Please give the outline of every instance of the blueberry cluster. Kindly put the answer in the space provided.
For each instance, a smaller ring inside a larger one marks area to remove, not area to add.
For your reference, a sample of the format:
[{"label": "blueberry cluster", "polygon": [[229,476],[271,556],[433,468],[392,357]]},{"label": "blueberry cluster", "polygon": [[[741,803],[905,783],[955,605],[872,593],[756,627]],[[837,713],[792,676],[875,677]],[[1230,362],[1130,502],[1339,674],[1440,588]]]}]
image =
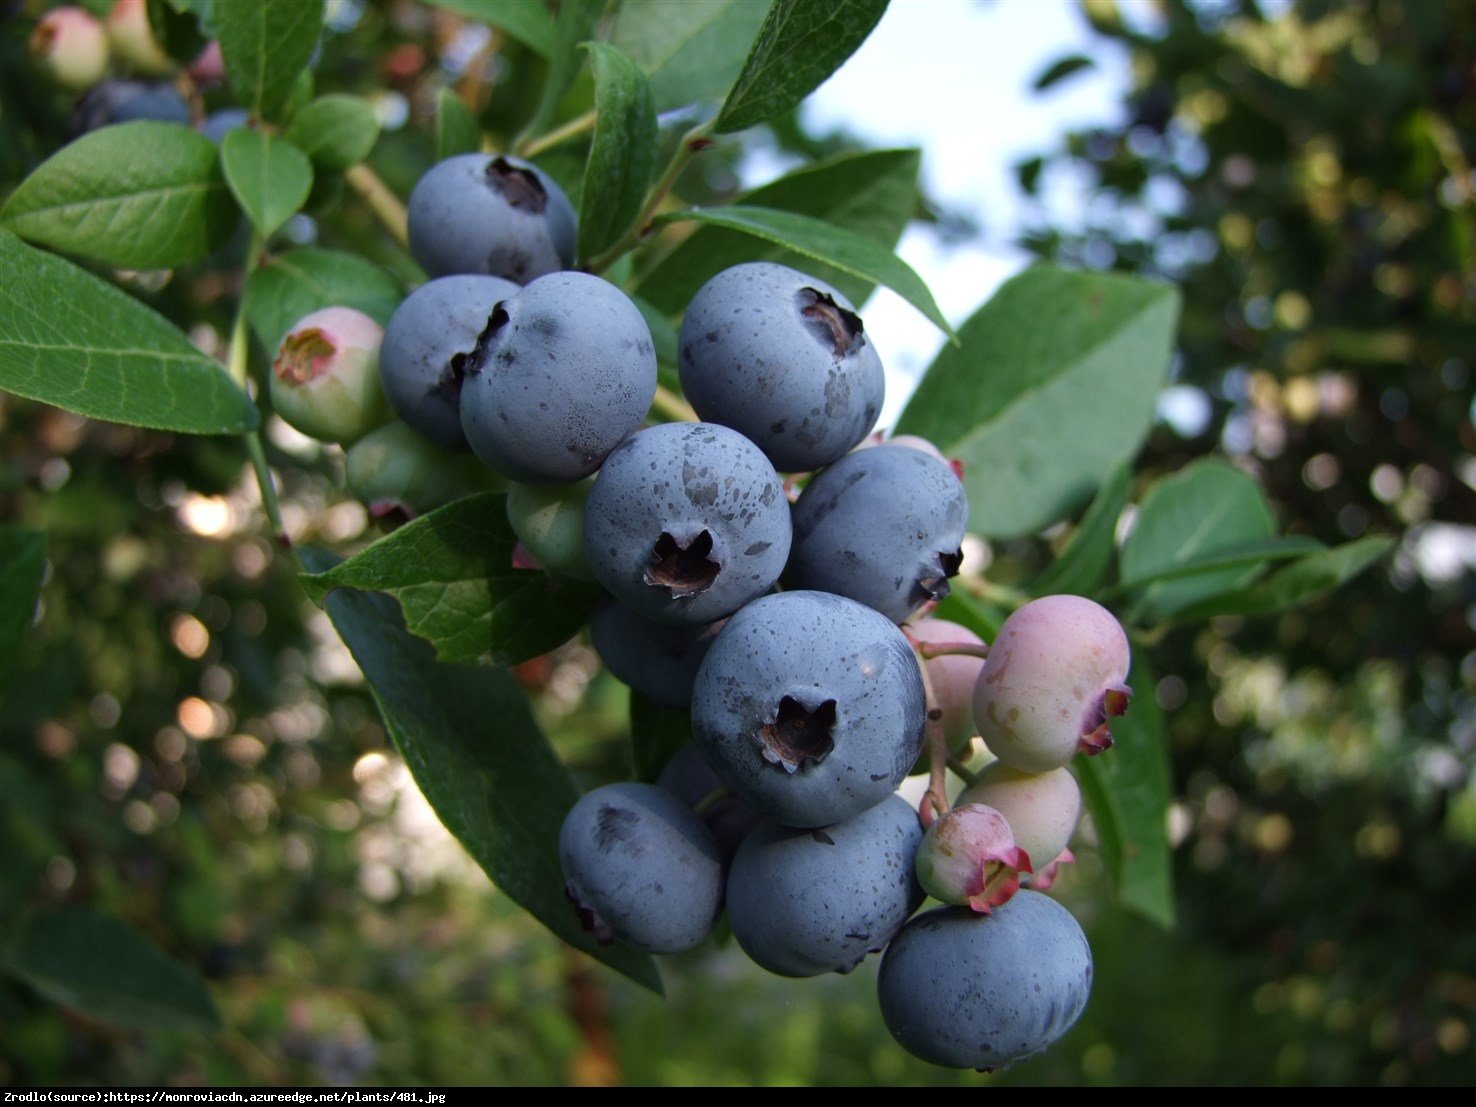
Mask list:
[{"label": "blueberry cluster", "polygon": [[[690,712],[692,739],[654,784],[616,783],[593,789],[567,814],[558,843],[568,895],[583,925],[600,939],[663,954],[697,946],[724,912],[738,944],[760,966],[787,977],[846,971],[884,949],[878,996],[892,1034],[913,1053],[940,1064],[995,1068],[1043,1050],[1077,1020],[1090,993],[1091,952],[1070,913],[1045,896],[1076,825],[1081,797],[1066,762],[1109,745],[1108,719],[1126,708],[1127,640],[1112,615],[1087,599],[1053,595],[1025,605],[1005,622],[991,647],[963,627],[930,617],[960,568],[969,505],[957,470],[927,441],[870,438],[884,397],[881,360],[851,302],[824,281],[775,263],[740,264],[709,279],[685,311],[678,343],[681,386],[698,419],[643,426],[658,390],[655,348],[643,314],[617,286],[571,268],[575,214],[558,186],[535,166],[507,156],[475,153],[444,160],[421,178],[409,201],[409,244],[431,279],[404,299],[384,328],[349,308],[327,308],[300,321],[280,343],[271,386],[275,411],[305,433],[347,445],[348,482],[377,512],[433,508],[465,488],[467,451],[504,483],[521,564],[598,582],[606,593],[589,620],[594,647],[614,675],[657,703]],[[944,770],[978,735],[996,757],[949,809]],[[897,793],[914,771],[931,775],[921,812]],[[927,894],[949,906],[913,918]]]}]

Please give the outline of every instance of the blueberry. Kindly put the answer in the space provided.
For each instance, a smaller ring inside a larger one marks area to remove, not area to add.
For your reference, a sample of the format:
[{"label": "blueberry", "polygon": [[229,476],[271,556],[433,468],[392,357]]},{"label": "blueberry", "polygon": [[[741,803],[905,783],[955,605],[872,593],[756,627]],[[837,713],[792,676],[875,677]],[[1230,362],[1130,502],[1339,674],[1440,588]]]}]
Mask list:
[{"label": "blueberry", "polygon": [[882,365],[849,301],[829,285],[779,264],[756,262],[734,266],[716,275],[700,289],[687,309],[681,328],[679,362],[683,392],[703,419],[736,429],[756,443],[780,471],[809,471],[833,463],[864,439],[874,426],[885,395]]},{"label": "blueberry", "polygon": [[591,568],[604,587],[635,611],[658,621],[706,623],[727,615],[772,588],[790,552],[790,512],[780,479],[758,448],[734,431],[712,424],[671,423],[648,428],[628,439],[608,457],[591,493],[585,519],[585,544]]},{"label": "blueberry", "polygon": [[497,277],[458,275],[432,280],[416,289],[401,303],[387,324],[380,358],[382,387],[389,403],[407,424],[444,450],[466,447],[460,416],[460,395],[467,364],[497,304],[519,293],[520,286]]},{"label": "blueberry", "polygon": [[880,951],[921,903],[924,896],[913,875],[913,858],[923,835],[916,811],[894,794],[881,803],[839,823],[812,830],[790,829],[768,821],[759,825],[742,844],[733,862],[727,885],[727,913],[736,940],[755,962],[774,973],[795,977],[850,971],[870,952]]},{"label": "blueberry", "polygon": [[656,392],[657,366],[649,329],[636,306],[616,286],[589,274],[560,271],[540,278],[494,308],[469,359],[460,397],[462,429],[470,446],[486,465],[513,480],[529,483],[568,483],[592,474],[619,443],[639,428]]},{"label": "blueberry", "polygon": [[202,123],[199,128],[202,135],[219,147],[223,142],[225,135],[232,130],[249,125],[250,114],[246,110],[237,108],[228,108],[211,113]]},{"label": "blueberry", "polygon": [[903,446],[889,446],[852,452],[811,480],[794,508],[794,547],[788,574],[793,587],[833,592],[861,602],[900,623],[924,603],[948,595],[948,578],[957,573],[969,507],[963,487],[948,466],[923,452]]},{"label": "blueberry", "polygon": [[998,811],[1008,820],[1016,843],[1027,852],[1037,875],[1065,850],[1078,822],[1081,804],[1080,790],[1070,771],[1062,766],[1042,774],[1023,773],[1000,761],[993,761],[980,772],[977,781],[958,796],[957,805],[984,804]]},{"label": "blueberry", "polygon": [[667,953],[688,949],[702,941],[716,921],[722,903],[723,875],[718,849],[708,828],[678,798],[653,784],[617,783],[597,788],[580,799],[566,816],[560,832],[559,849],[567,890],[587,928],[605,941],[615,938],[648,952]]},{"label": "blueberry", "polygon": [[1076,752],[1097,753],[1111,745],[1108,719],[1126,711],[1130,691],[1125,683],[1130,661],[1129,643],[1121,626],[1109,611],[1089,599],[1070,595],[1054,595],[1030,601],[1009,616],[1000,629],[975,688],[974,713],[979,732],[992,753],[1007,764],[1025,773],[1043,773],[1067,763]]},{"label": "blueberry", "polygon": [[707,624],[665,624],[648,619],[607,596],[596,606],[590,617],[590,629],[593,645],[608,669],[621,681],[659,704],[685,709],[689,707],[697,671],[723,623],[719,621]]},{"label": "blueberry", "polygon": [[[731,794],[708,765],[696,743],[688,742],[675,753],[663,768],[656,782],[658,786],[674,794],[690,807],[706,804],[699,816],[712,832],[720,851],[726,871],[742,842],[762,820],[762,816],[743,800]],[[720,789],[726,794],[712,798]]]},{"label": "blueberry", "polygon": [[74,6],[63,6],[51,10],[41,17],[30,36],[29,51],[37,65],[57,86],[78,92],[90,88],[106,75],[109,57],[109,45],[106,31],[98,19],[84,9]]},{"label": "blueberry", "polygon": [[349,491],[367,507],[373,517],[406,520],[471,494],[497,488],[502,482],[468,454],[448,454],[425,440],[402,422],[392,421],[366,434],[344,452],[345,478]]},{"label": "blueberry", "polygon": [[162,82],[153,84],[136,81],[115,79],[105,81],[93,87],[78,103],[73,112],[72,123],[75,133],[82,134],[108,125],[141,120],[168,122],[190,125],[192,116],[188,104],[172,85]]},{"label": "blueberry", "polygon": [[1093,973],[1091,953],[1084,934],[1068,910],[1041,893],[1024,891],[988,915],[978,915],[966,908],[948,907],[928,911],[909,922],[891,943],[881,964],[877,990],[883,1017],[894,1038],[912,1054],[937,1065],[993,1071],[1036,1054],[1060,1038],[1079,1019],[1089,999]]},{"label": "blueberry", "polygon": [[408,227],[411,251],[431,277],[453,274],[478,274],[502,277],[522,284],[573,265],[576,227],[573,209],[562,190],[547,175],[529,163],[513,157],[472,153],[452,157],[435,164],[415,185],[408,204]]},{"label": "blueberry", "polygon": [[379,381],[378,357],[383,331],[373,319],[353,308],[330,307],[312,313],[297,322],[283,339],[275,359],[269,387],[273,410],[299,432],[324,441],[351,443],[386,420],[387,413]]},{"label": "blueberry", "polygon": [[925,723],[924,692],[916,656],[898,628],[870,608],[828,593],[800,591],[767,596],[750,603],[729,620],[700,667],[692,698],[693,731],[712,767],[731,788],[769,818],[790,827],[821,827],[847,819],[884,801],[902,781],[921,750]]}]

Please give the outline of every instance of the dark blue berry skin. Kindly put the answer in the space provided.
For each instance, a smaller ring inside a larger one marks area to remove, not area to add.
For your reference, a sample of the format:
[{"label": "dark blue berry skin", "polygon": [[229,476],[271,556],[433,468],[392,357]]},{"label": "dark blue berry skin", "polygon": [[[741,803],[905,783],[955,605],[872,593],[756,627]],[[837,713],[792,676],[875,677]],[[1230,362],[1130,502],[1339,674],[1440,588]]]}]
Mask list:
[{"label": "dark blue berry skin", "polygon": [[712,832],[717,843],[726,869],[738,849],[753,829],[763,821],[761,816],[743,800],[730,794],[725,794],[714,800],[712,794],[725,787],[707,763],[696,743],[688,742],[675,753],[663,768],[656,782],[658,786],[674,794],[690,807],[707,804],[699,816]]},{"label": "dark blue berry skin", "polygon": [[693,731],[712,767],[730,788],[769,818],[787,827],[820,828],[846,820],[886,800],[903,780],[921,750],[925,724],[924,692],[917,658],[899,628],[871,609],[829,593],[798,591],[766,596],[750,603],[729,620],[700,667],[692,698]]},{"label": "dark blue berry skin", "polygon": [[607,596],[598,603],[591,614],[589,623],[592,643],[605,665],[617,679],[661,705],[684,709],[688,708],[697,671],[722,624],[666,624],[647,619]]},{"label": "dark blue berry skin", "polygon": [[228,108],[210,114],[199,127],[200,133],[219,147],[229,131],[248,125],[250,116],[246,110],[237,108]]},{"label": "dark blue berry skin", "polygon": [[683,391],[702,419],[734,428],[757,444],[780,472],[810,471],[833,463],[864,439],[874,426],[884,400],[884,373],[878,356],[847,299],[832,287],[790,268],[766,261],[735,266],[716,275],[699,290],[686,312],[680,334],[679,364]]},{"label": "dark blue berry skin", "polygon": [[567,890],[583,920],[604,942],[614,937],[648,953],[671,953],[695,947],[710,932],[721,908],[724,870],[710,830],[678,798],[653,784],[619,783],[599,787],[582,797],[568,813],[560,831],[559,850]]},{"label": "dark blue berry skin", "polygon": [[112,124],[143,120],[191,124],[191,114],[188,104],[176,89],[167,82],[151,83],[131,80],[111,79],[96,85],[83,96],[74,109],[72,119],[74,132],[81,134]]},{"label": "dark blue berry skin", "polygon": [[790,512],[780,479],[759,449],[736,432],[713,424],[670,423],[648,428],[626,440],[606,461],[590,495],[585,516],[586,551],[592,572],[610,593],[637,612],[657,621],[705,623],[724,617],[771,589],[790,554]]},{"label": "dark blue berry skin", "polygon": [[852,452],[810,481],[795,506],[793,519],[795,538],[787,580],[793,587],[831,592],[859,601],[900,623],[924,603],[948,595],[947,578],[957,574],[969,508],[964,488],[949,466],[921,451],[900,445]]},{"label": "dark blue berry skin", "polygon": [[381,386],[395,412],[420,435],[445,450],[466,448],[460,413],[460,396],[467,364],[497,305],[521,292],[521,286],[500,278],[460,274],[430,281],[413,291],[398,307],[386,327],[380,353]]},{"label": "dark blue berry skin", "polygon": [[889,946],[880,969],[878,989],[881,1012],[892,1035],[909,1052],[932,1063],[956,1068],[999,1069],[1044,1050],[1068,1031],[1084,1011],[1090,995],[1093,973],[1091,952],[1082,929],[1067,909],[1040,892],[1022,891],[986,916],[962,907],[944,907],[924,913],[906,925]]},{"label": "dark blue berry skin", "polygon": [[415,186],[408,203],[408,230],[412,254],[430,276],[473,274],[497,276],[522,284],[573,265],[576,239],[576,218],[567,197],[553,180],[529,163],[514,157],[473,153],[451,157],[430,168]]},{"label": "dark blue berry skin", "polygon": [[526,483],[570,483],[593,473],[616,446],[639,428],[656,392],[657,364],[649,329],[638,309],[618,288],[601,278],[578,272],[558,272],[540,278],[497,306],[479,338],[460,392],[461,425],[468,443],[483,462],[503,476]]},{"label": "dark blue berry skin", "polygon": [[880,804],[838,824],[812,830],[791,829],[765,821],[747,837],[732,863],[727,886],[727,916],[737,941],[756,963],[776,974],[795,977],[850,971],[870,952],[880,952],[925,898],[914,876],[914,856],[924,834],[915,809],[894,794]]}]

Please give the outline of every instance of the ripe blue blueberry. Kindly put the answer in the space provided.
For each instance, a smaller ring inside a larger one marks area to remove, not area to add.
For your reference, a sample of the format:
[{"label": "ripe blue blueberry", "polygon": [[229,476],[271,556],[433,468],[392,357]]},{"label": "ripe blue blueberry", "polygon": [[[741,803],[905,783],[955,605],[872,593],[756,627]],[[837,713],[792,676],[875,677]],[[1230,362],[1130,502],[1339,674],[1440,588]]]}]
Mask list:
[{"label": "ripe blue blueberry", "polygon": [[850,302],[831,286],[790,268],[766,261],[737,265],[716,275],[699,290],[685,313],[680,335],[679,362],[683,391],[702,419],[734,428],[756,443],[780,471],[809,471],[831,464],[859,443],[873,428],[884,398],[884,373],[878,356]]},{"label": "ripe blue blueberry", "polygon": [[712,832],[720,851],[726,872],[739,846],[762,820],[758,812],[740,798],[731,794],[708,765],[696,743],[688,742],[678,749],[663,768],[657,779],[657,785],[675,795],[691,808],[706,805],[699,816]]},{"label": "ripe blue blueberry", "polygon": [[72,123],[74,132],[81,134],[109,125],[142,120],[191,124],[190,107],[176,89],[167,82],[151,83],[113,78],[96,85],[82,97],[73,110]]},{"label": "ripe blue blueberry", "polygon": [[654,622],[607,596],[597,604],[590,617],[590,632],[593,645],[608,669],[621,681],[659,704],[685,709],[689,707],[696,675],[703,659],[722,626],[722,622],[673,624]]},{"label": "ripe blue blueberry", "polygon": [[724,617],[770,589],[782,571],[790,549],[790,512],[780,479],[760,450],[736,432],[713,424],[670,423],[648,428],[624,441],[605,461],[590,496],[585,519],[586,550],[592,571],[604,587],[633,610],[657,621],[705,623]]},{"label": "ripe blue blueberry", "polygon": [[472,153],[447,158],[428,170],[413,189],[408,206],[408,228],[411,252],[431,277],[453,274],[480,274],[505,278],[522,284],[573,265],[577,222],[571,205],[559,186],[536,166],[511,156]]},{"label": "ripe blue blueberry", "polygon": [[788,572],[793,587],[831,592],[859,601],[900,623],[924,603],[948,595],[948,578],[957,574],[969,506],[962,484],[947,465],[921,451],[901,446],[856,450],[822,472],[810,482],[794,507],[794,547]]},{"label": "ripe blue blueberry", "polygon": [[583,796],[568,813],[560,831],[559,850],[567,891],[586,928],[606,943],[615,938],[647,952],[670,953],[694,947],[709,933],[720,911],[723,891],[723,871],[718,849],[708,828],[678,798],[653,784],[617,783],[600,787]]},{"label": "ripe blue blueberry", "polygon": [[761,597],[730,618],[700,667],[692,698],[693,730],[715,772],[737,793],[770,818],[789,827],[824,827],[850,818],[886,800],[906,776],[922,746],[925,723],[924,693],[917,658],[899,628],[871,609],[828,593],[797,591]]},{"label": "ripe blue blueberry", "polygon": [[556,272],[540,278],[494,308],[469,359],[460,395],[461,424],[468,443],[485,464],[508,478],[526,483],[569,483],[593,473],[620,442],[639,428],[656,392],[657,364],[649,329],[638,309],[618,288],[601,278],[578,272]]},{"label": "ripe blue blueberry", "polygon": [[923,894],[914,877],[914,855],[924,835],[915,809],[894,794],[881,803],[842,822],[814,830],[791,829],[765,821],[747,837],[734,859],[727,885],[727,915],[734,934],[744,951],[760,966],[780,975],[799,977],[851,970],[870,952],[880,951],[922,901]]},{"label": "ripe blue blueberry", "polygon": [[936,1065],[996,1070],[1040,1052],[1062,1036],[1080,1017],[1089,999],[1093,973],[1091,952],[1084,934],[1068,910],[1039,892],[1023,891],[985,916],[962,907],[945,907],[926,912],[905,925],[888,948],[879,973],[878,994],[883,1017],[894,1038],[911,1053]]},{"label": "ripe blue blueberry", "polygon": [[249,125],[250,116],[248,111],[238,108],[227,108],[212,113],[206,117],[199,127],[200,133],[218,147],[223,143],[225,135],[232,130]]},{"label": "ripe blue blueberry", "polygon": [[431,280],[411,293],[398,307],[386,327],[380,356],[381,384],[387,400],[404,421],[431,442],[449,451],[466,447],[460,416],[460,396],[467,365],[497,305],[520,292],[520,286],[498,277],[459,275]]}]

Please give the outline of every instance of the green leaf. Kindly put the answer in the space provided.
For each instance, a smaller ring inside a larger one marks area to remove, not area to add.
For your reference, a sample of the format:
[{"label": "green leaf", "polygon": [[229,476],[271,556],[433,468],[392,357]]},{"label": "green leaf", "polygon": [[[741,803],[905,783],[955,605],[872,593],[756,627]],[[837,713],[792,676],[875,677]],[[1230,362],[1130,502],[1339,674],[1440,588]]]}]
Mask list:
[{"label": "green leaf", "polygon": [[1127,501],[1131,483],[1131,466],[1121,461],[1108,475],[1061,555],[1052,564],[1031,586],[1030,591],[1035,595],[1071,594],[1092,597],[1105,581],[1115,549],[1116,524]]},{"label": "green leaf", "polygon": [[734,205],[720,208],[691,208],[661,216],[656,222],[665,223],[691,220],[736,230],[784,246],[805,257],[812,258],[865,281],[886,285],[916,307],[951,338],[953,331],[939,310],[925,283],[907,264],[873,239],[809,216],[767,208]]},{"label": "green leaf", "polygon": [[1162,715],[1156,699],[1156,679],[1142,656],[1135,658],[1130,681],[1135,690],[1128,713],[1111,721],[1112,748],[1094,757],[1076,757],[1073,765],[1099,838],[1101,855],[1117,886],[1119,901],[1162,926],[1172,927],[1175,919],[1170,852],[1166,829],[1170,782]]},{"label": "green leaf", "polygon": [[319,248],[301,248],[276,256],[247,277],[244,301],[249,320],[267,350],[275,352],[283,337],[299,319],[321,308],[338,305],[359,309],[384,326],[404,297],[404,290],[390,274],[354,254]]},{"label": "green leaf", "polygon": [[1046,90],[1072,75],[1095,66],[1094,60],[1082,55],[1071,55],[1057,60],[1041,73],[1033,83],[1033,89],[1038,92]]},{"label": "green leaf", "polygon": [[371,105],[361,97],[343,94],[329,94],[311,101],[294,114],[285,136],[315,163],[330,170],[344,170],[364,160],[372,150],[379,136],[379,123]]},{"label": "green leaf", "polygon": [[578,229],[580,259],[588,258],[615,244],[638,216],[654,172],[658,151],[658,129],[649,89],[641,70],[614,46],[591,42],[588,47],[594,77],[597,121],[584,175],[583,200]]},{"label": "green leaf", "polygon": [[180,124],[139,121],[100,128],[66,145],[23,180],[0,211],[0,226],[30,241],[113,265],[134,268],[166,268],[201,259],[225,243],[238,223],[236,209],[220,169],[216,147],[205,137]]},{"label": "green leaf", "polygon": [[506,494],[498,492],[469,496],[412,521],[323,574],[303,577],[304,585],[316,603],[336,587],[387,592],[402,605],[410,631],[434,644],[440,659],[452,662],[492,661],[497,664],[515,664],[543,654],[570,639],[582,626],[601,591],[593,585],[512,567],[516,536],[506,518]]},{"label": "green leaf", "polygon": [[556,31],[554,19],[543,0],[428,0],[433,4],[469,19],[495,27],[522,43],[543,57],[549,57],[554,50]]},{"label": "green leaf", "polygon": [[1179,308],[1175,289],[1133,278],[1038,267],[1012,278],[960,328],[960,344],[944,348],[923,378],[898,423],[897,433],[920,435],[934,442],[947,456],[965,461],[964,482],[970,498],[970,529],[990,537],[1013,537],[1032,533],[1067,516],[1092,495],[1107,471],[1135,454],[1153,421],[1156,397],[1166,375]]},{"label": "green leaf", "polygon": [[297,79],[310,62],[324,23],[324,0],[235,0],[214,6],[217,32],[229,82],[238,102],[254,115],[269,119],[280,119]]},{"label": "green leaf", "polygon": [[676,752],[693,739],[690,715],[688,711],[660,705],[638,692],[632,690],[630,701],[631,754],[633,779],[653,784],[667,763]]},{"label": "green leaf", "polygon": [[270,236],[301,208],[311,189],[314,174],[308,156],[287,139],[246,127],[230,130],[222,141],[221,158],[226,178],[233,193],[263,238]]},{"label": "green leaf", "polygon": [[1188,621],[1220,615],[1266,616],[1307,603],[1328,593],[1354,577],[1385,556],[1395,544],[1394,539],[1382,536],[1369,536],[1337,547],[1312,553],[1242,589],[1193,604],[1175,613],[1175,620]]},{"label": "green leaf", "polygon": [[[848,153],[798,170],[738,198],[741,205],[796,212],[863,235],[891,251],[916,208],[920,151],[912,148]],[[747,261],[770,261],[799,269],[837,288],[855,304],[862,304],[875,284],[814,261],[770,241],[714,226],[703,226],[691,234],[641,280],[638,292],[665,313],[680,314],[703,284],[722,270]]]},{"label": "green leaf", "polygon": [[583,62],[583,55],[579,47],[592,37],[604,7],[603,0],[561,0],[555,31],[555,40],[539,104],[527,129],[528,134],[543,134],[555,117],[560,101],[574,83]]},{"label": "green leaf", "polygon": [[62,259],[26,246],[12,235],[0,232],[0,389],[87,416],[139,426],[201,434],[240,434],[259,425],[256,407],[216,361],[200,352],[172,323],[112,285]]},{"label": "green leaf", "polygon": [[1290,536],[1256,540],[1197,556],[1163,567],[1147,576],[1124,580],[1108,590],[1108,595],[1117,596],[1158,582],[1200,577],[1226,569],[1262,569],[1268,562],[1290,560],[1326,550],[1322,543],[1306,537]]},{"label": "green leaf", "polygon": [[457,95],[450,90],[444,89],[438,93],[435,139],[437,161],[461,154],[477,152],[480,148],[481,138],[479,126],[475,115]]},{"label": "green leaf", "polygon": [[47,541],[45,533],[12,525],[0,525],[0,694],[4,690],[35,615],[45,568]]},{"label": "green leaf", "polygon": [[116,918],[82,906],[52,910],[33,919],[0,957],[0,970],[23,980],[43,996],[81,1014],[134,1031],[175,1028],[217,1030],[221,1019],[203,978],[195,967],[172,959],[135,930]]},{"label": "green leaf", "polygon": [[887,0],[774,0],[741,72],[720,111],[714,126],[716,133],[732,133],[769,120],[791,110],[835,72],[866,39],[887,8]]},{"label": "green leaf", "polygon": [[662,112],[723,96],[741,71],[746,55],[768,12],[765,4],[751,0],[646,0],[622,5],[610,40],[646,72],[657,111]]},{"label": "green leaf", "polygon": [[[560,938],[660,994],[660,978],[650,957],[622,945],[601,947],[580,926],[565,893],[557,843],[562,821],[579,794],[537,724],[515,679],[504,669],[439,663],[428,645],[407,633],[397,607],[384,596],[342,590],[327,598],[327,613],[369,682],[391,738],[440,819],[504,894],[529,911]],[[307,564],[330,576],[331,559],[317,551],[304,551]]]},{"label": "green leaf", "polygon": [[199,5],[177,0],[146,0],[146,11],[149,24],[155,37],[169,55],[179,61],[186,63],[193,61],[206,47],[208,39],[202,31],[199,17],[194,8]]},{"label": "green leaf", "polygon": [[[1154,484],[1143,498],[1134,525],[1121,552],[1120,575],[1124,583],[1146,580],[1185,565],[1220,554],[1239,554],[1274,535],[1273,515],[1253,477],[1218,459],[1203,459]],[[1237,589],[1258,574],[1260,559],[1183,579],[1149,584],[1139,599],[1136,613],[1145,618],[1161,617],[1213,595]]]}]

